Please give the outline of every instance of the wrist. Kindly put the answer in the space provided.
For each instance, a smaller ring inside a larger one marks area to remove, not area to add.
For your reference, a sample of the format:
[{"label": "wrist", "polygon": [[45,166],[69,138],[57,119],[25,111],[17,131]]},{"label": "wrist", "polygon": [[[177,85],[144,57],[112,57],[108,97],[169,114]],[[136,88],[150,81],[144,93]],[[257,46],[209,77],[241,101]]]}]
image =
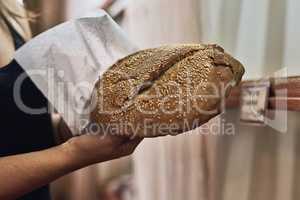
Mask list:
[{"label": "wrist", "polygon": [[84,154],[80,149],[80,140],[79,142],[78,138],[75,137],[70,139],[64,143],[60,145],[60,153],[63,154],[64,159],[65,157],[66,164],[71,171],[73,171],[84,167],[89,165],[88,159],[85,158]]}]

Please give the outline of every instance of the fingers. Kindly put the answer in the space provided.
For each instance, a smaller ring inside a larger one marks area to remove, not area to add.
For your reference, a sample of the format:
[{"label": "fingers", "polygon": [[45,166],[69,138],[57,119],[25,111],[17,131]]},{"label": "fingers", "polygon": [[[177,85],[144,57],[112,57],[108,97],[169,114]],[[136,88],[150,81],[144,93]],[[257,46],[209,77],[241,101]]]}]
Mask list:
[{"label": "fingers", "polygon": [[133,153],[137,146],[142,142],[143,138],[138,138],[134,139],[127,139],[119,148],[120,154],[123,156],[129,155]]},{"label": "fingers", "polygon": [[121,145],[127,141],[127,138],[122,137],[118,136],[110,135],[106,135],[108,136],[103,137],[103,139],[107,139],[111,141],[109,142],[111,142],[113,146],[117,146]]}]

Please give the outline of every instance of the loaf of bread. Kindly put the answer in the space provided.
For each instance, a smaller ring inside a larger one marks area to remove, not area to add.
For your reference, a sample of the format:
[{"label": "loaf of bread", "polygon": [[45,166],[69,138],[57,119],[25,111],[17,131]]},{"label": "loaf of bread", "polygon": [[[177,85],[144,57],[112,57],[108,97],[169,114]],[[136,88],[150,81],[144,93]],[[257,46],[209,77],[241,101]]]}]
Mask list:
[{"label": "loaf of bread", "polygon": [[240,82],[244,72],[242,64],[226,53],[221,47],[216,45],[186,44],[182,45],[171,45],[139,51],[122,59],[117,62],[106,71],[96,84],[93,100],[95,106],[91,114],[91,121],[99,126],[98,130],[110,134],[132,137],[154,137],[168,135],[176,135],[198,127],[220,113],[224,101],[232,87]]}]

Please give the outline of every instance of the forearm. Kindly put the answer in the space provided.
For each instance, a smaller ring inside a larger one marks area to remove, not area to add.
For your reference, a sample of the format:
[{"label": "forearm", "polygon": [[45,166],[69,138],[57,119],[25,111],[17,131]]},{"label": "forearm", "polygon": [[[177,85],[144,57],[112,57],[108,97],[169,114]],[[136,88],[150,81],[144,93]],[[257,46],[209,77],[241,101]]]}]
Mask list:
[{"label": "forearm", "polygon": [[32,191],[38,188],[51,182],[59,177],[64,175],[78,168],[82,167],[85,163],[80,162],[66,146],[67,145],[60,145],[60,146],[46,150],[42,151],[0,158],[0,199],[6,200],[14,199]]},{"label": "forearm", "polygon": [[114,159],[129,155],[130,155],[142,140],[143,139],[139,138],[132,140],[125,138],[107,135],[106,137],[90,135],[85,135],[78,137],[74,137],[57,147],[42,151],[0,158],[0,200],[6,200],[15,199],[40,187],[47,184],[60,177],[68,173],[89,165]]}]

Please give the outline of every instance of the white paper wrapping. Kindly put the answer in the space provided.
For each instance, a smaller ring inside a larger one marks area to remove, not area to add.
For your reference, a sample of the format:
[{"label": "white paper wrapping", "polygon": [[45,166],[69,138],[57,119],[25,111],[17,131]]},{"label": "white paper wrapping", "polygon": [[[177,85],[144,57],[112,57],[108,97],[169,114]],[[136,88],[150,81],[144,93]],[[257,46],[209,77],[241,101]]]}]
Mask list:
[{"label": "white paper wrapping", "polygon": [[59,112],[70,128],[74,135],[79,134],[84,126],[89,122],[89,115],[90,111],[88,105],[93,88],[95,83],[107,68],[119,59],[137,50],[130,42],[118,26],[104,11],[100,11],[96,16],[86,17],[66,22],[53,28],[48,31],[41,34],[33,39],[16,52],[15,58],[36,85],[47,98],[54,108]]}]

